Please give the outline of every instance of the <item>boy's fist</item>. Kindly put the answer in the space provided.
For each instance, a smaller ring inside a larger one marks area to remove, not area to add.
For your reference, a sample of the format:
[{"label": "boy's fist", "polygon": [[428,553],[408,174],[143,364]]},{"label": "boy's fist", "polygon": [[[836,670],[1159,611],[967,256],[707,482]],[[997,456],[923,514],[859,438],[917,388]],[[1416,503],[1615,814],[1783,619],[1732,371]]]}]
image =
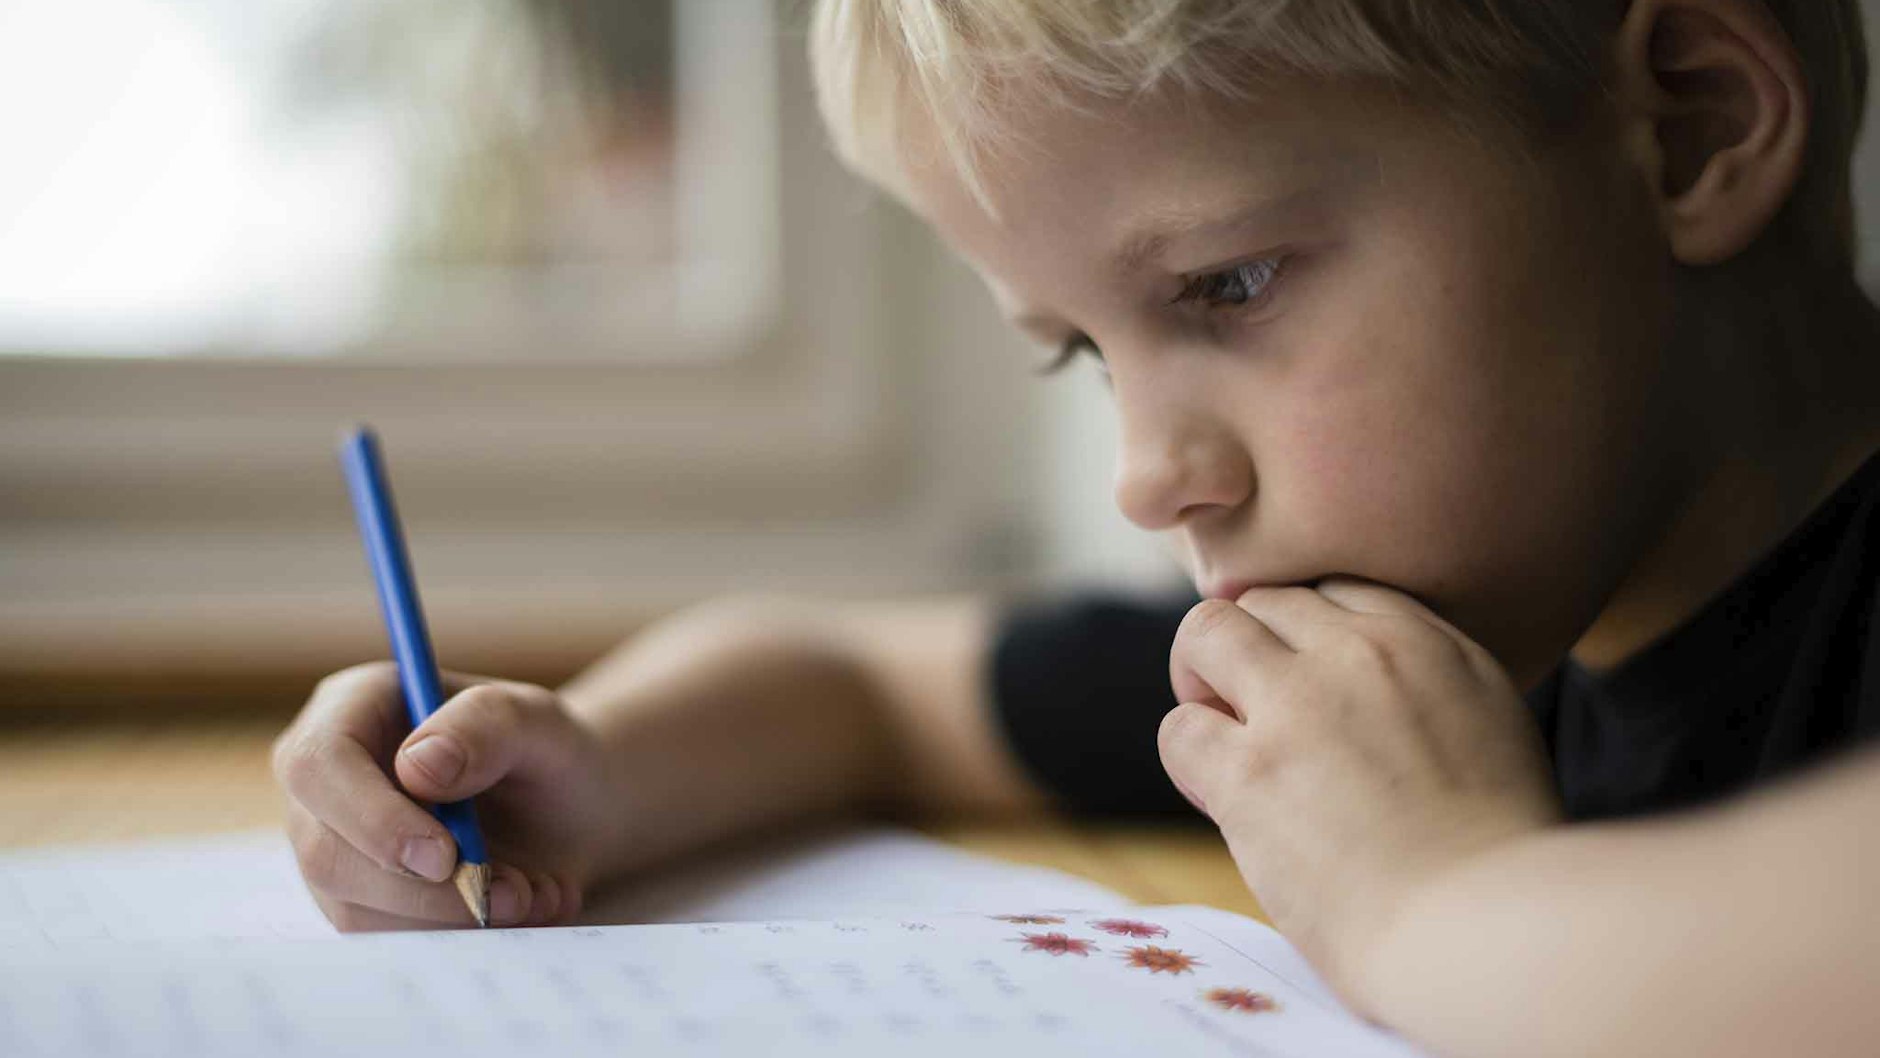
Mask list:
[{"label": "boy's fist", "polygon": [[473,920],[449,881],[457,851],[447,830],[420,804],[474,797],[492,861],[491,920],[495,925],[538,925],[571,922],[609,830],[612,800],[604,755],[591,732],[570,716],[555,693],[531,685],[444,673],[445,687],[453,696],[418,729],[410,733],[395,666],[383,661],[341,671],[323,680],[300,715],[275,742],[272,768],[287,797],[287,829],[303,876],[322,910],[341,931],[466,926]]},{"label": "boy's fist", "polygon": [[1244,876],[1274,922],[1353,1000],[1368,945],[1416,891],[1465,858],[1555,823],[1561,814],[1539,733],[1514,686],[1488,652],[1413,598],[1379,585],[1341,578],[1318,587],[1255,588],[1233,603],[1211,599],[1192,610],[1178,632],[1170,659],[1174,690],[1181,704],[1164,719],[1160,734],[1161,757],[1175,784],[1219,825]]}]

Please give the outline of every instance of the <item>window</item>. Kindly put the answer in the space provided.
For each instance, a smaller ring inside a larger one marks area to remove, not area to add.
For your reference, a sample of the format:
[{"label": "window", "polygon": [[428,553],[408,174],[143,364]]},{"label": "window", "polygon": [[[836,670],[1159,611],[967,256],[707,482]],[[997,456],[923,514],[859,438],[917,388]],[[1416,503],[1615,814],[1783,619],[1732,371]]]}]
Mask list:
[{"label": "window", "polygon": [[0,41],[0,122],[13,133],[0,209],[0,352],[60,356],[355,357],[428,361],[694,359],[727,355],[747,326],[774,306],[774,167],[765,110],[776,91],[765,9],[751,3],[589,0],[71,0],[15,10]]},{"label": "window", "polygon": [[[41,224],[33,254],[4,257],[0,285],[0,645],[0,657],[89,650],[102,639],[179,656],[241,656],[257,643],[348,657],[381,649],[331,450],[338,426],[365,419],[382,430],[438,636],[460,649],[569,637],[568,625],[618,630],[620,611],[649,611],[712,592],[765,587],[868,592],[961,586],[1023,558],[1026,403],[1025,364],[977,286],[904,216],[838,168],[815,115],[801,33],[778,23],[767,0],[70,0],[0,12],[0,80],[41,78],[46,113],[29,166],[47,215],[3,222]],[[199,112],[240,111],[180,182],[130,160],[139,134],[177,152],[186,93]],[[113,165],[48,167],[49,144],[105,141],[118,134]],[[102,103],[79,129],[80,98],[114,76],[130,127],[114,130]],[[168,71],[168,83],[125,69],[119,27]],[[133,218],[79,249],[60,242],[92,214]],[[473,137],[450,130],[481,107],[499,112]],[[401,116],[421,111],[441,122],[419,137]],[[28,74],[12,63],[37,47],[48,57]],[[317,218],[301,215],[325,198],[349,204]],[[118,195],[156,195],[154,211],[118,201]],[[487,54],[469,42],[493,33],[505,43]]]}]

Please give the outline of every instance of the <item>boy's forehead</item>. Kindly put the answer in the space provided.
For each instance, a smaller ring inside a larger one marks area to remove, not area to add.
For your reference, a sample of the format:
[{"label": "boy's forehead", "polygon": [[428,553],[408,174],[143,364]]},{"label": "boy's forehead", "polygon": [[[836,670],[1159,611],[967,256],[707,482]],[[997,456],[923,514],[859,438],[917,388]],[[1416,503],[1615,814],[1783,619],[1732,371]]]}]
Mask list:
[{"label": "boy's forehead", "polygon": [[989,243],[1065,236],[1125,267],[1153,257],[1171,233],[1286,200],[1313,186],[1376,180],[1380,156],[1365,113],[1326,105],[1285,106],[1265,100],[1197,105],[1191,100],[1165,98],[1036,109],[1004,118],[997,137],[977,151],[972,170],[981,188],[976,195],[965,173],[941,147],[930,123],[908,123],[901,165],[910,205],[959,249],[974,257]]},{"label": "boy's forehead", "polygon": [[1012,117],[973,162],[980,193],[941,147],[931,124],[909,123],[903,155],[904,189],[913,209],[983,273],[1008,313],[1023,300],[1012,281],[1070,258],[1119,273],[1146,267],[1185,232],[1209,225],[1255,224],[1260,216],[1305,208],[1315,193],[1377,179],[1381,163],[1371,113],[1331,104],[1287,106],[1260,100],[1199,106],[1191,100],[1165,99],[1035,109]]}]

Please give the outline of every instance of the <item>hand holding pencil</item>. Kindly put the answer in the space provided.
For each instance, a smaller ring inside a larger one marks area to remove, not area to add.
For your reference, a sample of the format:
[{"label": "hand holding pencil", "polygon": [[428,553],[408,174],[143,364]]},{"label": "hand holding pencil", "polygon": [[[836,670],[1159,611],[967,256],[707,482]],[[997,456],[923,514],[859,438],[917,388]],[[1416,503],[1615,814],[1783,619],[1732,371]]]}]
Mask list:
[{"label": "hand holding pencil", "polygon": [[[342,443],[340,455],[359,530],[379,596],[395,659],[407,715],[414,727],[422,726],[443,702],[442,685],[379,443],[370,428],[355,428]],[[467,798],[437,802],[430,810],[449,831],[458,854],[452,881],[480,927],[489,926],[490,871],[485,845],[472,802]],[[409,745],[405,752],[441,768],[448,753],[444,740],[434,737]]]},{"label": "hand holding pencil", "polygon": [[[423,929],[470,925],[481,917],[472,912],[473,897],[484,895],[477,863],[487,872],[487,922],[497,926],[562,924],[573,920],[608,830],[605,822],[617,804],[597,738],[570,715],[554,692],[532,685],[432,671],[438,704],[413,730],[407,708],[409,685],[397,663],[381,662],[349,668],[322,681],[303,712],[275,743],[274,772],[288,796],[287,829],[304,877],[322,911],[342,930]],[[473,799],[481,827],[469,833],[463,813],[436,815],[424,808]]]}]

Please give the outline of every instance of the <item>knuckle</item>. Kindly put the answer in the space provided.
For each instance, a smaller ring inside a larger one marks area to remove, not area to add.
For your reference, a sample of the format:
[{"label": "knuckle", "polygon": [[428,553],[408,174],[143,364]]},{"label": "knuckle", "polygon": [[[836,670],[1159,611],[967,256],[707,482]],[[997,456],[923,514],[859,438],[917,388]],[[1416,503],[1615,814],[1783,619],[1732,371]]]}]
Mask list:
[{"label": "knuckle", "polygon": [[1448,656],[1458,656],[1459,646],[1451,635],[1418,616],[1393,614],[1384,616],[1379,623],[1379,636],[1386,642],[1405,650],[1432,651]]},{"label": "knuckle", "polygon": [[519,712],[531,714],[558,714],[560,710],[559,696],[554,692],[538,685],[523,683],[508,683],[501,685],[510,695]]},{"label": "knuckle", "polygon": [[305,791],[320,769],[320,753],[317,740],[305,731],[290,730],[275,740],[271,762],[276,779],[289,793],[297,796]]},{"label": "knuckle", "polygon": [[1340,639],[1337,649],[1339,661],[1346,666],[1359,667],[1374,671],[1388,670],[1392,665],[1392,654],[1390,648],[1381,636],[1374,633],[1360,632]]},{"label": "knuckle", "polygon": [[398,673],[396,663],[389,659],[379,659],[356,665],[345,671],[355,682],[370,688],[392,688],[398,684]]},{"label": "knuckle", "polygon": [[[372,803],[359,808],[357,814],[357,832],[361,841],[365,843],[364,853],[383,866],[398,863],[399,849],[405,833],[404,811],[411,803],[396,795],[372,798]],[[410,833],[416,836],[424,836],[426,832],[418,828],[411,828]]]},{"label": "knuckle", "polygon": [[464,691],[459,699],[459,713],[467,721],[479,728],[493,729],[497,733],[513,731],[522,721],[523,709],[516,696],[507,688],[493,684],[482,684]]},{"label": "knuckle", "polygon": [[287,773],[292,765],[292,760],[299,735],[297,728],[291,726],[275,737],[270,747],[270,771],[278,783],[285,785]]},{"label": "knuckle", "polygon": [[1205,639],[1218,632],[1225,623],[1241,612],[1235,603],[1220,599],[1207,599],[1191,608],[1183,620],[1177,634],[1177,639]]},{"label": "knuckle", "polygon": [[381,659],[350,666],[323,677],[316,686],[315,696],[344,695],[361,690],[374,691],[395,686],[397,678],[395,662]]},{"label": "knuckle", "polygon": [[1272,589],[1265,602],[1279,611],[1310,616],[1317,605],[1322,603],[1323,598],[1314,588],[1292,585]]},{"label": "knuckle", "polygon": [[1203,719],[1197,711],[1208,707],[1190,703],[1179,706],[1165,714],[1158,728],[1158,746],[1166,757],[1171,749],[1179,750],[1195,737],[1199,722]]},{"label": "knuckle", "polygon": [[336,890],[342,880],[343,871],[344,843],[333,830],[323,825],[316,827],[308,838],[296,847],[296,858],[303,877],[311,888],[322,891]]},{"label": "knuckle", "polygon": [[310,700],[316,700],[340,692],[350,675],[354,670],[350,668],[330,673],[317,680],[310,696]]},{"label": "knuckle", "polygon": [[1486,648],[1472,641],[1456,644],[1464,662],[1480,681],[1497,685],[1510,683],[1507,671],[1498,658]]}]

